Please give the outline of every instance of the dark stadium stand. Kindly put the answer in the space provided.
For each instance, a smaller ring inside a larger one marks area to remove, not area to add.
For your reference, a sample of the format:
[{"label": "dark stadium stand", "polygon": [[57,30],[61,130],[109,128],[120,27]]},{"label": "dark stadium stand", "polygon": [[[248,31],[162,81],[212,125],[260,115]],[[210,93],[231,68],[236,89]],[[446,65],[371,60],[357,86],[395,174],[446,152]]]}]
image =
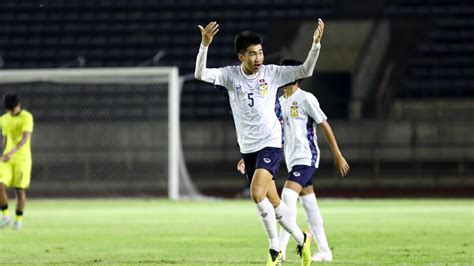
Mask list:
[{"label": "dark stadium stand", "polygon": [[474,5],[471,1],[453,0],[412,1],[404,0],[393,0],[388,2],[384,12],[386,16],[392,19],[417,19],[421,22],[429,22],[423,30],[420,42],[412,48],[408,55],[409,60],[401,79],[403,80],[400,87],[399,96],[406,98],[446,97],[455,98],[474,96]]},{"label": "dark stadium stand", "polygon": [[[193,1],[189,0],[171,1],[110,1],[86,2],[77,0],[65,1],[20,1],[6,0],[0,2],[0,55],[5,69],[21,68],[96,67],[153,65],[178,65],[182,74],[192,73],[199,37],[196,25],[206,23],[210,20],[217,20],[225,30],[216,39],[209,54],[209,66],[218,66],[236,63],[232,43],[234,34],[242,30],[251,29],[260,33],[265,37],[275,21],[297,20],[302,21],[322,17],[326,18],[337,17],[338,11],[333,9],[338,1],[325,0],[311,1],[216,1]],[[424,33],[424,39],[408,51],[409,62],[402,75],[399,96],[407,98],[416,97],[460,97],[474,94],[474,52],[473,38],[474,34],[474,5],[468,1],[433,0],[429,1],[388,0],[385,4],[383,16],[393,20],[404,18],[433,21]],[[195,81],[189,81],[185,87],[186,93],[183,97],[183,118],[217,118],[226,116],[221,98],[212,87]],[[151,60],[160,50],[164,54],[158,62]],[[216,102],[219,108],[214,109]]]},{"label": "dark stadium stand", "polygon": [[[64,1],[19,1],[8,0],[0,2],[0,54],[3,59],[5,68],[55,68],[63,66],[78,67],[77,58],[83,58],[84,67],[107,67],[149,65],[154,55],[161,50],[165,53],[157,65],[175,65],[179,66],[181,74],[193,73],[196,54],[200,40],[199,32],[196,26],[216,19],[225,30],[216,39],[210,52],[209,66],[218,66],[236,63],[233,47],[233,36],[240,31],[250,29],[265,35],[271,26],[271,21],[291,19],[303,20],[318,17],[328,17],[332,12],[331,7],[332,1],[325,0],[313,1],[218,1],[194,1],[190,0],[170,1],[108,1],[86,2],[78,0]],[[221,95],[211,86],[195,81],[186,83],[183,99],[182,117],[212,118],[227,117],[226,108]]]},{"label": "dark stadium stand", "polygon": [[[302,1],[279,1],[275,4],[270,1],[226,1],[224,6],[222,1],[103,1],[95,3],[74,0],[70,1],[50,1],[43,4],[39,1],[7,1],[0,2],[1,22],[0,30],[1,36],[0,45],[5,62],[5,68],[43,67],[58,67],[63,63],[80,56],[87,58],[87,67],[120,66],[136,66],[163,48],[167,53],[160,65],[179,65],[183,73],[191,72],[196,51],[190,48],[199,44],[199,33],[195,25],[206,23],[212,19],[218,20],[226,30],[227,34],[221,34],[216,41],[214,50],[219,60],[217,64],[230,64],[234,57],[232,46],[233,35],[243,29],[252,29],[265,34],[273,19],[314,19],[314,15],[327,16],[330,12],[330,1],[313,1],[309,3]],[[267,7],[263,10],[252,11],[260,5]],[[207,8],[201,12],[195,12],[205,4]]]}]

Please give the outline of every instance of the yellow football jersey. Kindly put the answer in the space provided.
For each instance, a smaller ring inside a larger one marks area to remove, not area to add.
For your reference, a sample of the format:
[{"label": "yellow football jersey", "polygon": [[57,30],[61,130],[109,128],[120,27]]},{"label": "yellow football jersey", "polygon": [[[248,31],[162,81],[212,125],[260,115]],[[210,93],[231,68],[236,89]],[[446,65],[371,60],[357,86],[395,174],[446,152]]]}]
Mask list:
[{"label": "yellow football jersey", "polygon": [[[7,143],[4,151],[3,152],[4,154],[8,152],[20,142],[22,138],[24,132],[28,132],[32,133],[34,124],[33,117],[31,113],[23,109],[17,116],[12,116],[9,112],[5,113],[1,118],[2,130],[2,135],[7,138]],[[30,149],[31,136],[24,145],[13,155],[12,160],[19,159],[31,159],[31,147]]]}]

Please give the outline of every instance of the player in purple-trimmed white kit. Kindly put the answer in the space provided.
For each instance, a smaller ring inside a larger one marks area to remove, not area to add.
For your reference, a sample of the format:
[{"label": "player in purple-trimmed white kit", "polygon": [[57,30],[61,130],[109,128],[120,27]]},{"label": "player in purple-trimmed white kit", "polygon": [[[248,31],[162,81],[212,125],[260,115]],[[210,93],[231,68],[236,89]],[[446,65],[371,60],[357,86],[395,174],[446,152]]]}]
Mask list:
[{"label": "player in purple-trimmed white kit", "polygon": [[[349,166],[339,149],[335,137],[324,113],[321,109],[318,101],[314,95],[299,88],[300,80],[284,85],[283,94],[280,99],[283,115],[285,138],[284,150],[285,158],[289,174],[282,192],[282,199],[291,210],[291,217],[296,221],[296,203],[299,198],[305,212],[310,230],[319,248],[312,257],[312,261],[332,261],[332,253],[328,244],[324,229],[322,216],[318,207],[313,185],[311,180],[314,173],[319,166],[320,154],[317,142],[316,131],[316,124],[322,129],[331,149],[338,174],[342,177],[346,176],[349,170]],[[284,230],[280,230],[280,246],[282,250],[282,260],[286,260],[286,247],[290,236]],[[290,59],[282,60],[282,65],[301,65],[300,61]],[[240,172],[244,173],[244,163],[240,160],[237,167]]]},{"label": "player in purple-trimmed white kit", "polygon": [[[312,177],[314,173],[319,166],[320,157],[320,153],[317,142],[316,131],[316,125],[318,125],[324,134],[333,154],[336,170],[341,177],[346,176],[349,170],[349,166],[339,149],[336,139],[324,113],[321,109],[317,98],[312,94],[303,90],[298,86],[301,80],[283,86],[284,94],[279,98],[283,112],[285,136],[285,159],[289,173],[288,178],[282,192],[282,199],[292,211],[292,216],[296,221],[296,204],[298,196],[306,214],[310,230],[319,248],[312,258],[313,261],[332,261],[332,253],[328,244],[323,225],[323,220],[317,202],[312,181]],[[286,256],[285,251],[290,236],[283,230],[280,230],[280,247],[281,245],[284,260]],[[282,61],[282,65],[301,65],[300,61],[288,59]]]},{"label": "player in purple-trimmed white kit", "polygon": [[291,211],[279,198],[273,177],[277,172],[283,155],[282,144],[281,110],[277,96],[278,87],[312,75],[320,50],[320,42],[324,28],[324,23],[319,19],[318,24],[313,36],[313,44],[304,63],[298,66],[287,66],[267,65],[263,64],[264,57],[261,37],[255,33],[248,31],[241,32],[235,37],[234,44],[238,58],[242,63],[238,65],[219,68],[206,68],[208,47],[219,30],[217,22],[210,22],[206,27],[198,26],[201,32],[202,40],[196,62],[195,75],[197,79],[227,88],[235,125],[240,152],[246,164],[246,172],[250,182],[251,197],[255,203],[268,237],[270,247],[267,265],[276,265],[280,263],[282,255],[278,237],[277,222],[294,237],[297,243],[298,252],[302,260],[302,265],[310,265],[311,261],[310,245],[311,239],[310,234],[303,233],[297,225],[296,220],[292,218]]}]

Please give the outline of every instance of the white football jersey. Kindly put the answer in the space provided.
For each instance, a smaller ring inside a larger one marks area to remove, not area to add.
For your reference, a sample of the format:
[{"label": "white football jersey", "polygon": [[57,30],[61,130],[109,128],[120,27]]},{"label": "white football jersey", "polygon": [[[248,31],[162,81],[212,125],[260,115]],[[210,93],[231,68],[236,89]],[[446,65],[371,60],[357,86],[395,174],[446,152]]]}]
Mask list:
[{"label": "white football jersey", "polygon": [[284,151],[287,167],[289,172],[296,165],[304,165],[318,168],[320,157],[320,151],[317,143],[316,126],[328,119],[321,109],[318,101],[314,95],[299,88],[288,99],[281,95],[280,100],[282,109],[284,124],[284,132],[285,138]]},{"label": "white football jersey", "polygon": [[242,72],[241,65],[218,68],[206,68],[208,46],[201,45],[196,60],[195,77],[200,80],[222,86],[228,90],[229,98],[241,153],[252,153],[260,150],[266,147],[272,147],[281,148],[283,140],[282,135],[282,128],[280,123],[281,117],[281,110],[277,94],[278,88],[299,79],[311,76],[313,72],[318,58],[321,45],[318,43],[313,43],[311,48],[305,61],[302,65],[292,66],[262,65],[256,74],[249,76]]},{"label": "white football jersey", "polygon": [[258,151],[266,147],[272,147],[281,148],[283,140],[281,122],[281,110],[277,93],[279,87],[295,81],[296,77],[297,67],[291,66],[262,65],[260,70],[253,76],[249,76],[243,73],[240,65],[236,66],[231,66],[215,69],[210,69],[215,78],[214,84],[222,86],[228,90],[229,98],[241,153],[250,153]]}]

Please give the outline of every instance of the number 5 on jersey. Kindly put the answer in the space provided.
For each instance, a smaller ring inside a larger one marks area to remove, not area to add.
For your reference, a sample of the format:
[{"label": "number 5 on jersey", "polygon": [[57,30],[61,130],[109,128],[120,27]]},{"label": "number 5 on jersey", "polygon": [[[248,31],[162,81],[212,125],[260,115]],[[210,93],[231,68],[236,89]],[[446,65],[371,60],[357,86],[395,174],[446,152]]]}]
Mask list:
[{"label": "number 5 on jersey", "polygon": [[254,105],[254,102],[253,93],[249,93],[247,94],[249,101],[248,105],[251,107],[255,106]]}]

